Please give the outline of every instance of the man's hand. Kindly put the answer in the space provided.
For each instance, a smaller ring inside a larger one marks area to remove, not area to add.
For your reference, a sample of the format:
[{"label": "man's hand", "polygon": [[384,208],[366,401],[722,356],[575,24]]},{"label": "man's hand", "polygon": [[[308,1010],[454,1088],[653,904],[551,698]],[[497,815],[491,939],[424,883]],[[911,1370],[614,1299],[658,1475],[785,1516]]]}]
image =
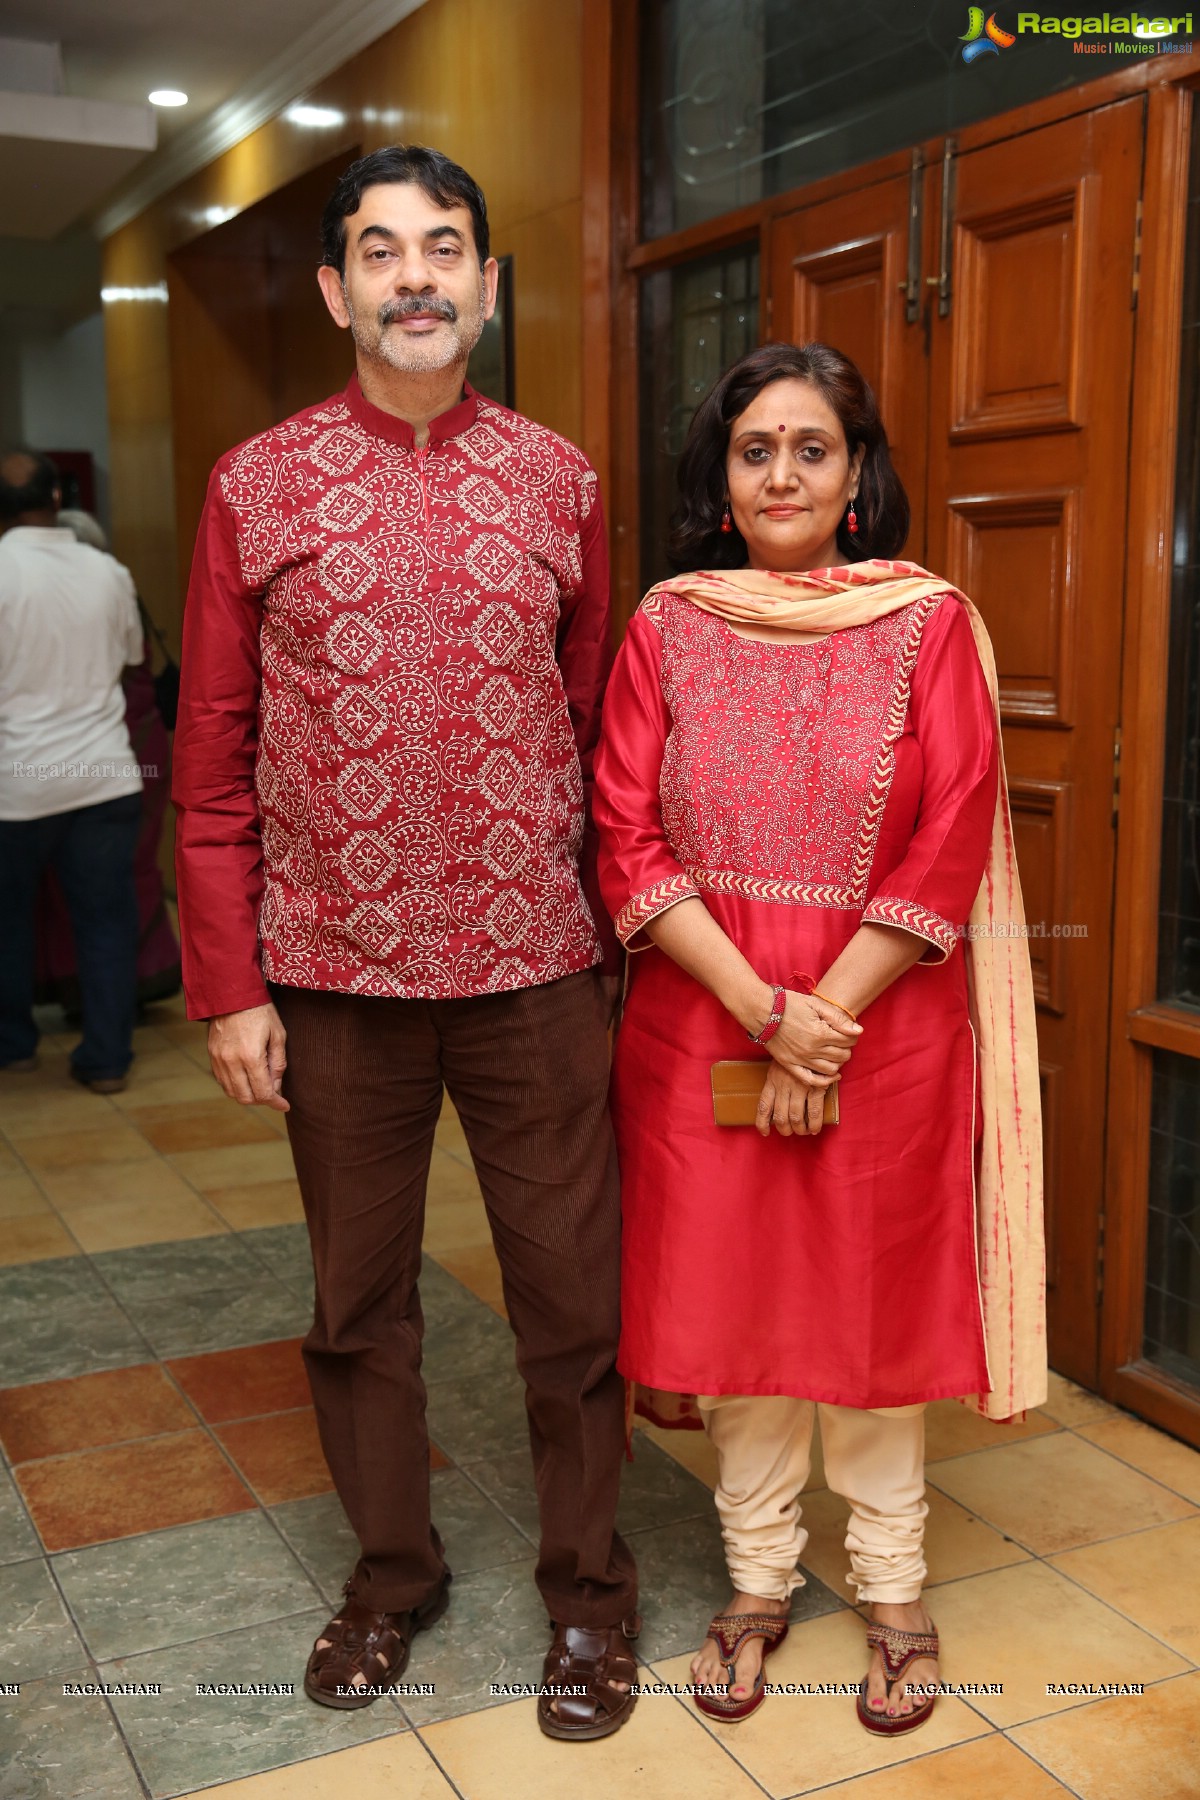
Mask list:
[{"label": "man's hand", "polygon": [[286,1064],[286,1032],[274,1005],[269,1003],[210,1019],[207,1046],[213,1073],[225,1093],[243,1105],[263,1105],[282,1112],[290,1111],[289,1104],[282,1096],[281,1087]]}]

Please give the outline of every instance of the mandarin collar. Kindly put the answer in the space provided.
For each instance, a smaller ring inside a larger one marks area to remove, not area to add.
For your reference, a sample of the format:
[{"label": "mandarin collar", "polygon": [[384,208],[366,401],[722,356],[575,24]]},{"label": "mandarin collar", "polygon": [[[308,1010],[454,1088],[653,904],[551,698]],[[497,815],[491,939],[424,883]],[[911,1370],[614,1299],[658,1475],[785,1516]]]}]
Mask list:
[{"label": "mandarin collar", "polygon": [[[368,401],[362,393],[357,374],[351,376],[345,391],[346,402],[356,422],[373,435],[410,451],[415,449],[415,434],[410,423]],[[457,404],[430,421],[428,446],[446,441],[463,433],[475,423],[478,411],[478,396],[469,383],[464,381],[463,397]]]}]

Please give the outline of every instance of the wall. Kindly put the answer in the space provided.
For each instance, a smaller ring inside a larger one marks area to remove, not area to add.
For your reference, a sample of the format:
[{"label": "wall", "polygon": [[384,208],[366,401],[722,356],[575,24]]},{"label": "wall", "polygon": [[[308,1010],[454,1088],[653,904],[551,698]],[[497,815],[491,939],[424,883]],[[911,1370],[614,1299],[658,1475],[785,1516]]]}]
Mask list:
[{"label": "wall", "polygon": [[[209,225],[215,209],[241,211],[288,187],[329,160],[397,141],[431,142],[468,167],[487,193],[495,253],[513,255],[517,404],[522,411],[582,442],[581,204],[582,0],[428,0],[424,6],[303,97],[308,103],[341,111],[345,124],[313,130],[279,116],[133,219],[105,243],[105,287],[159,290],[169,276],[171,299],[121,299],[105,305],[114,545],[159,617],[177,629],[188,550],[197,518],[198,461],[211,460],[204,419],[206,390],[239,380],[250,430],[259,428],[263,401],[241,337],[223,321],[220,294],[205,288],[216,259],[197,255],[199,239],[228,229]],[[315,288],[290,278],[275,290],[299,341],[310,328],[304,308],[322,305]],[[172,387],[172,342],[176,361],[192,371]],[[231,259],[230,292],[238,294],[238,260]],[[242,301],[257,304],[260,295],[244,291]],[[259,275],[244,269],[250,288]]]},{"label": "wall", "polygon": [[105,379],[104,327],[100,312],[68,324],[51,311],[5,307],[0,314],[0,442],[27,444],[40,449],[89,451],[92,455],[96,489],[96,512],[107,529],[109,522],[109,441]]}]

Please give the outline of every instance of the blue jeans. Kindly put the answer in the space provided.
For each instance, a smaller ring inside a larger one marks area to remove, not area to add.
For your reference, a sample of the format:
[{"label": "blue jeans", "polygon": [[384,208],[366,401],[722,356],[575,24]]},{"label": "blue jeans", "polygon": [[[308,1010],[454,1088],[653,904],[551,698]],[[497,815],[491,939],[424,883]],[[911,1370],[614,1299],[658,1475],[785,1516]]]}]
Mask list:
[{"label": "blue jeans", "polygon": [[0,820],[0,1066],[34,1055],[39,1037],[32,1010],[35,968],[35,903],[45,866],[54,867],[68,908],[75,944],[82,1001],[83,1037],[70,1058],[73,1071],[83,1079],[123,1077],[132,1059],[139,924],[133,872],[134,853],[140,833],[142,796],[137,792],[84,808],[30,820]]}]

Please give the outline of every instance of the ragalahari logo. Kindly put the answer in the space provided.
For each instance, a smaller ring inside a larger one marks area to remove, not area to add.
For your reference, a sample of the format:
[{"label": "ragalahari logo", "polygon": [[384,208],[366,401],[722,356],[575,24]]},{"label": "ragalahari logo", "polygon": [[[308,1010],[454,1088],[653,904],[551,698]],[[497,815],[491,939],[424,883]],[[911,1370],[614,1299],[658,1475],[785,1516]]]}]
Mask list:
[{"label": "ragalahari logo", "polygon": [[985,18],[983,8],[979,6],[969,6],[968,11],[968,29],[959,41],[963,43],[962,57],[965,63],[971,63],[981,56],[998,54],[1000,49],[1007,49],[1015,43],[1015,36],[998,25],[994,11]]}]

